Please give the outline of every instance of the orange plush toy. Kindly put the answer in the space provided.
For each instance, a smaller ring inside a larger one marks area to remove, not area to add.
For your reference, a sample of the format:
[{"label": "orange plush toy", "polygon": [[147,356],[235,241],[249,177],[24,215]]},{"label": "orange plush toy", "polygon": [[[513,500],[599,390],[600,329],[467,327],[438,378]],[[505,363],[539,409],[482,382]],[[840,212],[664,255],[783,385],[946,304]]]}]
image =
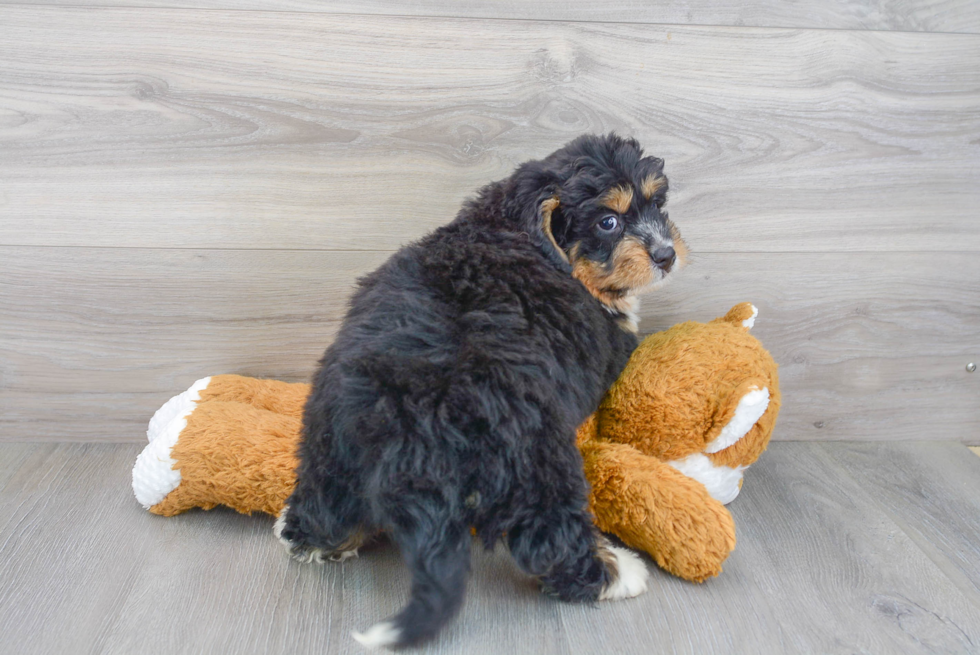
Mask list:
[{"label": "orange plush toy", "polygon": [[[752,305],[743,302],[721,318],[705,324],[688,322],[645,338],[594,414],[579,428],[578,443],[592,490],[589,502],[599,528],[619,537],[629,546],[648,552],[661,567],[682,578],[700,582],[721,572],[721,564],[735,545],[734,521],[724,505],[734,499],[741,486],[743,470],[757,459],[768,443],[780,407],[776,364],[749,331],[757,312]],[[302,411],[310,386],[222,374],[201,380],[156,411],[148,430],[149,442],[132,469],[135,497],[151,512],[169,517],[192,508],[225,505],[244,513],[260,511],[278,516],[293,488]]]}]

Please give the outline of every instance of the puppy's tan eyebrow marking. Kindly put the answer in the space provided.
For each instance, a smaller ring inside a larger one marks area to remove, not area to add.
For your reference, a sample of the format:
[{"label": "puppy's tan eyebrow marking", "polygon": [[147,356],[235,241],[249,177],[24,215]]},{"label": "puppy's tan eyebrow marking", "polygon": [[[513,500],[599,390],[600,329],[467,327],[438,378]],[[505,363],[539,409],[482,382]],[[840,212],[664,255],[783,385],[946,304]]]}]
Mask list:
[{"label": "puppy's tan eyebrow marking", "polygon": [[603,197],[601,202],[606,207],[620,214],[626,213],[631,205],[633,198],[633,188],[626,186],[618,186],[609,190]]},{"label": "puppy's tan eyebrow marking", "polygon": [[649,200],[654,194],[664,186],[666,182],[666,178],[658,174],[657,174],[646,177],[641,184],[641,192],[645,199]]}]

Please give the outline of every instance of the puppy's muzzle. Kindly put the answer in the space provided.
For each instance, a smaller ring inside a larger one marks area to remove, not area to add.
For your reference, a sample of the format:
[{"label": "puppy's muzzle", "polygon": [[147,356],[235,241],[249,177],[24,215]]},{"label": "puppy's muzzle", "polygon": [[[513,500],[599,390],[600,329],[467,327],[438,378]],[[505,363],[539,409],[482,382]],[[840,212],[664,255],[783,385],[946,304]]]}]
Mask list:
[{"label": "puppy's muzzle", "polygon": [[669,273],[676,261],[676,253],[673,247],[668,246],[656,249],[649,254],[654,264],[665,273]]}]

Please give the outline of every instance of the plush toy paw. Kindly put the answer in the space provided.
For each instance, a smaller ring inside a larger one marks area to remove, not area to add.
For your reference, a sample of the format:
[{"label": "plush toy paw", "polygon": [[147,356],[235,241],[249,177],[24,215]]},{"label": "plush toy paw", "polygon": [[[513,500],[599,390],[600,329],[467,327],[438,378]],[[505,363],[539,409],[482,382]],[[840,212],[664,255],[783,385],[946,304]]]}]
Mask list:
[{"label": "plush toy paw", "polygon": [[232,375],[217,375],[197,381],[186,391],[165,403],[151,419],[147,433],[150,442],[139,456],[133,470],[133,490],[139,502],[152,513],[170,517],[195,507],[209,509],[223,504],[245,514],[258,510],[277,516],[295,484],[296,448],[301,427],[302,408],[309,391],[308,385],[256,379]]},{"label": "plush toy paw", "polygon": [[598,527],[603,531],[617,535],[627,546],[648,552],[660,567],[679,577],[699,582],[720,573],[722,564],[735,545],[735,526],[730,514],[721,503],[712,498],[702,484],[665,463],[642,453],[628,445],[597,441],[582,447],[586,476],[592,483],[590,503]]},{"label": "plush toy paw", "polygon": [[169,493],[179,486],[182,478],[180,470],[174,468],[176,461],[171,455],[181,433],[187,425],[187,419],[196,408],[202,390],[208,387],[212,378],[208,377],[197,381],[188,389],[167,401],[151,418],[147,432],[149,444],[139,455],[133,469],[133,491],[138,500],[146,510],[163,501]]}]

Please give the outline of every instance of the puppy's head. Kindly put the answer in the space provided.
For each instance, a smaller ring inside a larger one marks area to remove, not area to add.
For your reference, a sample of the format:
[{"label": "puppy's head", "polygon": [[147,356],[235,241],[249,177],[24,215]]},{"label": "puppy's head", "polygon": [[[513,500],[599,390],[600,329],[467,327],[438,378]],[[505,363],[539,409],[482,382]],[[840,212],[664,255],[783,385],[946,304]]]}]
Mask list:
[{"label": "puppy's head", "polygon": [[543,160],[521,168],[515,175],[526,175],[528,186],[539,185],[539,192],[527,206],[528,229],[539,231],[540,248],[554,261],[563,261],[564,267],[610,310],[631,315],[636,294],[646,287],[662,283],[685,262],[688,250],[678,231],[664,210],[669,183],[663,173],[663,160],[645,156],[637,141],[613,136],[587,136],[577,139]]}]

